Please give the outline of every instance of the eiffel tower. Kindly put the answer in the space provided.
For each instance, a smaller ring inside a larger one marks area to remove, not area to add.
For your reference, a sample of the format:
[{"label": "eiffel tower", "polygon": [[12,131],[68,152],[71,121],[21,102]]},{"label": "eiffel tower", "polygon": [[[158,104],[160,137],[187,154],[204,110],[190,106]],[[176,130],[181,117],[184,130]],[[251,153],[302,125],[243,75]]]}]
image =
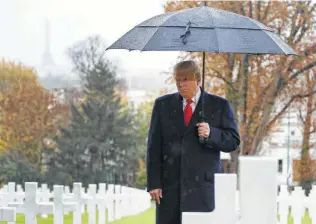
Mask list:
[{"label": "eiffel tower", "polygon": [[[50,21],[47,19],[46,18],[45,25],[45,49],[43,55],[42,53],[41,62],[41,67],[44,68],[48,68],[48,70],[50,70],[49,68],[54,68],[56,65],[52,56],[50,47],[51,43],[50,38]],[[46,75],[50,75],[52,74],[48,74]]]}]

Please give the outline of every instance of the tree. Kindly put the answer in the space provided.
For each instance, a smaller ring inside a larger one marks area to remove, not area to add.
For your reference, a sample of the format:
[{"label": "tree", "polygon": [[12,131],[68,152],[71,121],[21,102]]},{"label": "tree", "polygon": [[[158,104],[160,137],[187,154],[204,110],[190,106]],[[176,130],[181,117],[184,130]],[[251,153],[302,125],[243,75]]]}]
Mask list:
[{"label": "tree", "polygon": [[[211,89],[213,93],[225,96],[231,103],[238,122],[239,127],[242,140],[240,148],[231,153],[233,172],[237,172],[238,162],[237,158],[239,154],[246,155],[258,154],[262,148],[260,144],[278,119],[294,100],[303,97],[297,88],[297,81],[303,76],[305,72],[313,68],[316,64],[315,54],[316,50],[315,38],[315,12],[316,4],[310,1],[302,2],[284,2],[268,1],[244,2],[240,1],[232,2],[221,2],[213,1],[207,3],[209,6],[230,11],[250,17],[259,21],[274,29],[291,46],[299,53],[299,57],[287,56],[267,55],[257,56],[241,54],[206,54],[206,67],[207,82],[212,81]],[[165,5],[165,11],[170,11],[199,6],[201,2],[168,1]],[[184,58],[188,57],[201,59],[201,53],[193,53],[191,54],[185,54]],[[280,107],[273,116],[276,103]]]},{"label": "tree", "polygon": [[136,187],[144,189],[146,186],[146,168],[145,163],[143,159],[139,159],[139,168],[136,174]]},{"label": "tree", "polygon": [[[314,115],[316,111],[316,91],[314,94],[310,94],[307,98],[303,98],[298,100],[300,118],[303,124],[303,138],[302,142],[300,163],[298,167],[299,175],[300,182],[304,189],[310,190],[311,188],[312,182],[316,180],[316,174],[315,176],[316,168],[316,162],[311,159],[310,149],[312,145],[316,143],[316,141],[312,142],[311,136],[316,132],[316,120]],[[312,92],[316,90],[316,77],[315,75],[316,69],[309,72],[305,72],[305,79],[302,80],[303,83],[302,88],[302,92]]]},{"label": "tree", "polygon": [[42,160],[43,150],[48,147],[47,142],[56,134],[58,121],[67,110],[67,107],[59,102],[55,96],[44,89],[38,82],[36,72],[31,68],[12,62],[2,61],[0,64],[0,87],[1,125],[1,141],[5,143],[5,150],[16,150],[26,156],[27,161],[38,168],[42,168]]},{"label": "tree", "polygon": [[0,167],[1,165],[0,174],[0,186],[9,182],[14,182],[17,184],[22,184],[22,185],[26,182],[30,181],[32,182],[36,181],[37,182],[41,182],[43,175],[42,177],[41,170],[39,169],[34,167],[31,163],[27,161],[27,159],[24,154],[15,150],[11,150],[4,153],[0,156]]},{"label": "tree", "polygon": [[117,90],[119,84],[115,70],[110,61],[107,60],[104,53],[105,48],[100,37],[91,37],[74,45],[69,51],[69,55],[74,67],[74,71],[82,77],[83,84],[84,98],[77,106],[73,104],[71,107],[72,117],[69,127],[61,130],[61,135],[57,139],[58,147],[58,151],[55,156],[53,155],[51,161],[51,168],[60,171],[63,183],[68,180],[75,181],[82,181],[84,185],[93,182],[108,181],[119,181],[124,174],[135,171],[137,164],[137,158],[135,157],[136,147],[136,143],[134,139],[134,129],[132,120],[129,109],[127,105],[123,105],[121,96]]}]

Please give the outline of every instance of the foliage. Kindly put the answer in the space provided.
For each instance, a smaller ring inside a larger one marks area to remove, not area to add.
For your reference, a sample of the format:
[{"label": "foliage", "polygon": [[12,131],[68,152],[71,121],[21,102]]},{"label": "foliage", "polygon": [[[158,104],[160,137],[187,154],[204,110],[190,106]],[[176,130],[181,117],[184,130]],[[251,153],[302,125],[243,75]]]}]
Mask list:
[{"label": "foliage", "polygon": [[41,161],[43,150],[49,147],[47,144],[56,132],[59,119],[67,109],[66,105],[61,104],[55,96],[44,89],[38,82],[36,72],[31,68],[13,62],[3,61],[0,64],[0,87],[1,125],[1,142],[5,143],[2,148],[3,151],[14,149],[25,154],[28,161],[38,167],[41,167]]},{"label": "foliage", "polygon": [[42,175],[40,170],[27,161],[24,154],[18,151],[14,150],[9,150],[11,151],[6,152],[0,156],[0,185],[2,185],[9,182],[14,182],[17,184],[22,184],[22,185],[26,182],[41,182],[42,178]]},{"label": "foliage", "polygon": [[143,190],[146,186],[146,170],[145,163],[143,159],[139,159],[139,168],[137,173],[136,174],[136,187],[138,188],[142,188]]}]

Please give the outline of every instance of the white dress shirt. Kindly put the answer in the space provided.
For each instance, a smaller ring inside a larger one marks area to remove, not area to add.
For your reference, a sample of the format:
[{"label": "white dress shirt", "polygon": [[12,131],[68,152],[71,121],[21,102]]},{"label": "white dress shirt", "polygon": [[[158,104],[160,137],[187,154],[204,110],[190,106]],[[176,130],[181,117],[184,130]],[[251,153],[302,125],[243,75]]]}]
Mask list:
[{"label": "white dress shirt", "polygon": [[[201,93],[201,91],[199,87],[198,88],[198,89],[195,95],[196,96],[194,96],[191,98],[193,102],[191,103],[192,113],[193,113],[196,107],[200,97]],[[188,99],[183,98],[183,110],[184,110],[187,104],[186,100]]]}]

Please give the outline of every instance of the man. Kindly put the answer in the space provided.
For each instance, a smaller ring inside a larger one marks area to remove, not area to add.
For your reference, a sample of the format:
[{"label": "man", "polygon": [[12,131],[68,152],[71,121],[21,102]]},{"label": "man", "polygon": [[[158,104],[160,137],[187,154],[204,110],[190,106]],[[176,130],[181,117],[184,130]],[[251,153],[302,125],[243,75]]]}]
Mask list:
[{"label": "man", "polygon": [[[146,161],[147,171],[147,190],[156,202],[156,224],[181,224],[181,212],[208,212],[213,211],[215,207],[214,192],[214,173],[220,172],[220,151],[226,152],[230,152],[236,149],[240,143],[240,139],[237,127],[234,120],[234,116],[228,101],[220,97],[204,92],[204,111],[206,118],[206,122],[202,123],[198,123],[201,109],[201,91],[200,87],[201,75],[197,64],[192,60],[187,60],[177,64],[174,69],[174,75],[176,82],[178,93],[170,94],[160,97],[156,99],[153,108],[148,138],[148,144]],[[199,136],[205,137],[205,143],[200,143]]]}]

